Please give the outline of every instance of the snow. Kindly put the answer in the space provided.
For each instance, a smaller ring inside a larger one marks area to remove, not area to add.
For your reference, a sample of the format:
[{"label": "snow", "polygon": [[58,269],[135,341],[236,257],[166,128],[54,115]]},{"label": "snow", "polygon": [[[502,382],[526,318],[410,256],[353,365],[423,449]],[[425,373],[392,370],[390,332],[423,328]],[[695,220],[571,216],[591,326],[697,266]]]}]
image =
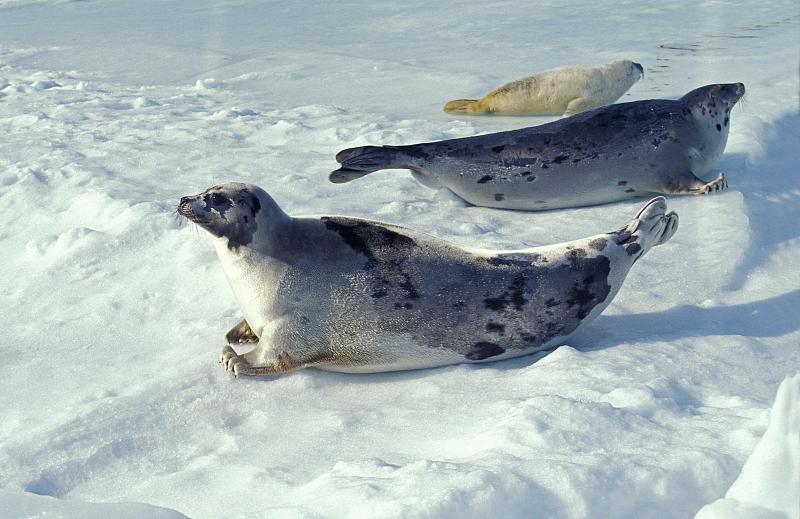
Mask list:
[{"label": "snow", "polygon": [[[755,480],[783,481],[789,504],[797,465],[769,463],[759,441],[793,454],[791,412],[768,412],[784,377],[800,372],[799,170],[800,152],[799,9],[792,1],[689,2],[499,2],[317,2],[148,0],[126,1],[0,0],[0,283],[0,350],[6,363],[0,387],[0,517],[155,516],[142,502],[193,517],[688,517],[705,507],[791,516],[781,505],[765,506]],[[624,57],[645,65],[646,75],[621,101],[678,96],[705,83],[742,81],[749,92],[733,113],[728,147],[718,167],[728,175],[730,190],[709,197],[669,199],[682,221],[675,238],[638,262],[611,307],[577,337],[551,353],[491,364],[374,375],[349,375],[306,370],[269,380],[233,380],[215,363],[226,331],[241,318],[207,235],[173,217],[178,198],[227,180],[260,184],[291,214],[348,214],[410,226],[464,245],[486,248],[517,248],[559,242],[615,229],[634,215],[644,200],[542,214],[473,208],[418,184],[406,172],[388,171],[341,186],[327,182],[337,150],[355,145],[412,143],[530,126],[553,118],[456,118],[440,112],[447,99],[477,96],[506,81],[560,65],[602,63]],[[795,381],[778,395],[776,409],[797,401]]]},{"label": "snow", "polygon": [[185,515],[166,509],[138,503],[84,503],[71,500],[62,500],[50,497],[31,494],[4,492],[0,491],[0,502],[2,513],[4,518],[33,519],[45,518],[50,519],[106,519],[110,517],[117,519],[186,519]]},{"label": "snow", "polygon": [[793,519],[800,517],[800,372],[792,377],[787,377],[780,386],[770,416],[769,426],[742,469],[741,473],[723,498],[701,509],[695,519],[771,517]]}]

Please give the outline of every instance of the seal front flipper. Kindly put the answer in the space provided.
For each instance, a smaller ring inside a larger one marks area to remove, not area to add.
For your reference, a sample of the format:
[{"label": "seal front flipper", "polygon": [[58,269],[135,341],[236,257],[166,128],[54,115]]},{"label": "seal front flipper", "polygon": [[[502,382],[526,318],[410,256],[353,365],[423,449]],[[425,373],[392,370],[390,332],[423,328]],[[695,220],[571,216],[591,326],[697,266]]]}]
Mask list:
[{"label": "seal front flipper", "polygon": [[724,173],[720,172],[714,180],[710,181],[706,181],[696,176],[692,172],[688,172],[680,178],[673,177],[661,186],[658,192],[666,194],[677,195],[700,195],[722,190],[729,187]]},{"label": "seal front flipper", "polygon": [[258,342],[259,338],[250,327],[246,320],[243,320],[236,325],[225,335],[226,343],[232,345],[251,342]]},{"label": "seal front flipper", "polygon": [[714,191],[719,191],[729,187],[725,176],[723,172],[720,172],[714,181],[709,182],[705,182],[701,179],[697,178],[699,185],[697,185],[690,190],[689,194],[696,195],[708,194]]},{"label": "seal front flipper", "polygon": [[297,370],[324,362],[329,356],[325,354],[318,354],[305,359],[286,353],[279,353],[275,355],[271,355],[266,360],[262,360],[266,352],[262,347],[257,347],[250,351],[240,355],[229,345],[225,345],[220,355],[220,362],[227,371],[231,372],[236,376],[253,376],[274,375]]},{"label": "seal front flipper", "polygon": [[334,183],[345,183],[379,170],[388,169],[411,169],[410,159],[413,151],[409,149],[415,146],[364,146],[342,150],[336,156],[336,161],[340,163],[342,167],[330,173],[329,180]]}]

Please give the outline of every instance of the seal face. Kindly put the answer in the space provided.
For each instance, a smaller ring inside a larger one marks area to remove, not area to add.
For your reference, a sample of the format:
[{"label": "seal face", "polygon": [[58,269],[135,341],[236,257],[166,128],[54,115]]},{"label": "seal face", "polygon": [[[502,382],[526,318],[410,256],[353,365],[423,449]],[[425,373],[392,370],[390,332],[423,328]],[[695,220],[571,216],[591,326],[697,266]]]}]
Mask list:
[{"label": "seal face", "polygon": [[570,115],[612,103],[618,99],[640,79],[645,75],[642,65],[628,60],[617,60],[608,64],[597,66],[581,66],[563,67],[546,71],[502,85],[479,100],[461,99],[448,102],[443,109],[447,113],[465,115],[497,114],[502,115]]},{"label": "seal face", "polygon": [[237,249],[241,246],[250,244],[257,229],[256,216],[261,208],[259,197],[252,193],[242,184],[231,183],[224,186],[214,186],[202,194],[194,197],[183,197],[178,207],[178,213],[206,230],[216,237],[226,237],[228,241],[228,248]]},{"label": "seal face", "polygon": [[693,90],[678,100],[651,100],[617,104],[599,108],[539,126],[479,136],[404,146],[367,146],[343,150],[335,157],[342,167],[330,174],[333,183],[345,183],[381,169],[409,169],[414,177],[428,187],[448,189],[473,205],[509,209],[538,210],[599,204],[650,194],[703,194],[725,188],[727,183],[722,172],[711,182],[698,178],[715,164],[724,151],[730,125],[730,111],[745,92],[743,83],[710,85]]},{"label": "seal face", "polygon": [[[667,212],[663,197],[652,200],[629,224],[618,231],[561,244],[527,250],[494,252],[465,249],[434,237],[399,226],[344,216],[290,217],[258,186],[224,183],[196,196],[182,198],[177,211],[211,233],[226,276],[246,318],[229,331],[221,358],[227,369],[238,375],[274,374],[304,367],[353,372],[373,372],[431,367],[464,362],[483,362],[513,357],[557,346],[600,313],[614,297],[632,265],[652,247],[668,240],[677,227],[677,215]],[[256,347],[240,356],[231,346],[256,341]]]}]

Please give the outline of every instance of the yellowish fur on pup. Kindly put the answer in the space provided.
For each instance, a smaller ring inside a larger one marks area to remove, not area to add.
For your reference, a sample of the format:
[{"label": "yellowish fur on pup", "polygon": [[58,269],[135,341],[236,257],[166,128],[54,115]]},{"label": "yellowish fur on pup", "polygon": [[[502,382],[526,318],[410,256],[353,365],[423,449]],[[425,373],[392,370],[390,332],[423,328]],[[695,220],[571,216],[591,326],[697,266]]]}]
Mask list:
[{"label": "yellowish fur on pup", "polygon": [[617,60],[607,64],[596,66],[576,66],[562,67],[535,74],[503,85],[479,100],[461,99],[448,102],[443,109],[446,113],[468,115],[492,114],[505,115],[570,115],[609,104],[617,100],[643,76],[642,66],[629,60]]}]

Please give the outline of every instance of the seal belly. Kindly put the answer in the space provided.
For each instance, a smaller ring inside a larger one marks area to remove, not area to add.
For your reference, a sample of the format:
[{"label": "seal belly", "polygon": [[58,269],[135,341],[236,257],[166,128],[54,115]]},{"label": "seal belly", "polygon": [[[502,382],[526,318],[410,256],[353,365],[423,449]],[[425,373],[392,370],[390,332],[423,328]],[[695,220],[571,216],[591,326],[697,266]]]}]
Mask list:
[{"label": "seal belly", "polygon": [[[627,199],[659,191],[653,165],[665,163],[658,152],[643,147],[637,155],[613,157],[598,154],[597,158],[563,161],[557,159],[544,167],[536,157],[528,159],[528,164],[524,164],[524,159],[516,159],[517,166],[511,167],[499,167],[495,164],[484,163],[478,168],[474,163],[454,162],[433,166],[438,170],[435,174],[443,185],[460,197],[473,205],[497,208],[533,210],[544,210],[592,205]],[[677,157],[669,163],[679,170],[686,171],[686,162]]]}]

